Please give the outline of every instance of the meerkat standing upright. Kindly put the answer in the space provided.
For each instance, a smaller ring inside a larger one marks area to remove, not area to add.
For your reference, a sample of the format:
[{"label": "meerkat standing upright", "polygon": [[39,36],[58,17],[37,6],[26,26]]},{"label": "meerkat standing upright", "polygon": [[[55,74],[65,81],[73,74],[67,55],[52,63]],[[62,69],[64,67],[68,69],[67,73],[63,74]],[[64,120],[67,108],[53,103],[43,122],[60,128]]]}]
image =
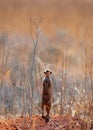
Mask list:
[{"label": "meerkat standing upright", "polygon": [[[51,106],[52,92],[52,83],[50,77],[50,75],[53,73],[51,72],[47,69],[44,71],[45,77],[43,82],[43,86],[42,99],[42,118],[44,118],[47,124],[48,121],[49,123],[49,117]],[[44,114],[44,107],[45,107],[47,115],[45,117]]]}]

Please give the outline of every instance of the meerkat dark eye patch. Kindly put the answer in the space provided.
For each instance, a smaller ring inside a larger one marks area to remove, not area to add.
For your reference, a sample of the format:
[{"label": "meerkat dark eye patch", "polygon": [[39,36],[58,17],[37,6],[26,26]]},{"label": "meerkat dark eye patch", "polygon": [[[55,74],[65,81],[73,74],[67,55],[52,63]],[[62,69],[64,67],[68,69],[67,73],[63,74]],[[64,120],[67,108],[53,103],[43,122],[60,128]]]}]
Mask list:
[{"label": "meerkat dark eye patch", "polygon": [[44,73],[45,74],[49,73],[52,74],[52,72],[48,70],[45,70]]}]

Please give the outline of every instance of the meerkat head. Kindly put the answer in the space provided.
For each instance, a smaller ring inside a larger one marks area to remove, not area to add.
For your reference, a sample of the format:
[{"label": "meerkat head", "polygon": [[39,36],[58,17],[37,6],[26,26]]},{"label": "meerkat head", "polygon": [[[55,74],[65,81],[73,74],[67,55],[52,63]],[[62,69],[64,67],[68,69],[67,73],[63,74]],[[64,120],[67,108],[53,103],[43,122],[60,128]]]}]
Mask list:
[{"label": "meerkat head", "polygon": [[53,73],[48,69],[45,69],[44,73],[45,75],[49,75]]}]

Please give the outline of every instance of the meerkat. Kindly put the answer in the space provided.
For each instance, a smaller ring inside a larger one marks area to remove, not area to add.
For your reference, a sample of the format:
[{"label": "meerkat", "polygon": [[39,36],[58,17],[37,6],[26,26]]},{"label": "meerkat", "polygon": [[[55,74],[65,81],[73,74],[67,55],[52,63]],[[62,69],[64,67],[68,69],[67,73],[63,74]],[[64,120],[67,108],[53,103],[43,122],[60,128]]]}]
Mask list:
[{"label": "meerkat", "polygon": [[[50,77],[50,76],[52,73],[52,71],[51,73],[48,69],[44,71],[45,77],[43,81],[43,86],[42,99],[42,118],[44,118],[47,124],[48,121],[49,123],[49,117],[51,106],[52,100],[51,102],[52,96],[52,83]],[[47,115],[45,117],[44,114],[44,107],[46,110]]]}]

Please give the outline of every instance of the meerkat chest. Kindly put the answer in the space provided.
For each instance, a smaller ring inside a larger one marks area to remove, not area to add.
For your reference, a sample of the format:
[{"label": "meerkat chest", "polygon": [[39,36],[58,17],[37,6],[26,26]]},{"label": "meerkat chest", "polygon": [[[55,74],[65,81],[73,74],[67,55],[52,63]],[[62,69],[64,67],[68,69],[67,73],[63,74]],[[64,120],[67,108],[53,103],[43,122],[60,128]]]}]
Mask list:
[{"label": "meerkat chest", "polygon": [[51,81],[48,77],[48,79],[46,78],[43,83],[43,92],[48,94],[49,93],[51,92],[52,84],[51,85]]}]

